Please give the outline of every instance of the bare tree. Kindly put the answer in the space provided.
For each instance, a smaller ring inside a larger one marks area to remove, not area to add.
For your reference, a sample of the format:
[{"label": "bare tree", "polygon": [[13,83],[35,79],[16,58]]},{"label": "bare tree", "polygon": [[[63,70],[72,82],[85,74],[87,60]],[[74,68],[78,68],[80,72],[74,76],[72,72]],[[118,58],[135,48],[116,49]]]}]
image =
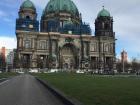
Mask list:
[{"label": "bare tree", "polygon": [[132,61],[132,71],[134,72],[138,72],[140,69],[140,63],[138,59],[137,58],[133,58]]},{"label": "bare tree", "polygon": [[121,62],[117,62],[116,67],[117,70],[120,74],[122,71],[122,63]]}]

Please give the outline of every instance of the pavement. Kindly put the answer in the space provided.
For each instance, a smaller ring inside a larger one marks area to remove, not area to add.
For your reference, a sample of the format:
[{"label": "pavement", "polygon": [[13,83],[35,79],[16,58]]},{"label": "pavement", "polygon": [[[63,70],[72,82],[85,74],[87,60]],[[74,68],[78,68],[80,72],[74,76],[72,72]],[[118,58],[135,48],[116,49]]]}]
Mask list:
[{"label": "pavement", "polygon": [[1,83],[0,84],[0,105],[64,105],[61,100],[60,100],[55,96],[46,88],[32,76],[27,74],[22,74],[24,75],[17,76],[11,79],[5,81]]}]

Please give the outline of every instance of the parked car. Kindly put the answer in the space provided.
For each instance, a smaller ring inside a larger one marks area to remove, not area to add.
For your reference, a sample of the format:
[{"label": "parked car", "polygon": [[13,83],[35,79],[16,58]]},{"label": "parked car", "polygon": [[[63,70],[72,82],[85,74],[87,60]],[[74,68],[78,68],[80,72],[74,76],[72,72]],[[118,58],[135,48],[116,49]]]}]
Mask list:
[{"label": "parked car", "polygon": [[52,69],[46,72],[47,73],[54,73],[58,72],[58,69]]},{"label": "parked car", "polygon": [[32,69],[31,68],[29,72],[32,73],[38,73],[40,71],[36,68]]},{"label": "parked car", "polygon": [[82,73],[83,75],[84,71],[80,70],[77,70],[76,73]]},{"label": "parked car", "polygon": [[25,73],[21,71],[17,72],[20,74],[24,74]]}]

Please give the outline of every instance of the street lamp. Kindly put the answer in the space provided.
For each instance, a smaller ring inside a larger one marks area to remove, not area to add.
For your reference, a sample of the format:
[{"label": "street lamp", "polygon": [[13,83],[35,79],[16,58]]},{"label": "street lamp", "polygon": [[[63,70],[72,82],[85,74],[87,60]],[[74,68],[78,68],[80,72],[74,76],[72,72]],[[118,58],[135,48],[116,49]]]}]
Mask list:
[{"label": "street lamp", "polygon": [[124,58],[122,61],[123,70],[123,74],[125,72],[125,68],[124,65],[125,67],[124,62]]}]

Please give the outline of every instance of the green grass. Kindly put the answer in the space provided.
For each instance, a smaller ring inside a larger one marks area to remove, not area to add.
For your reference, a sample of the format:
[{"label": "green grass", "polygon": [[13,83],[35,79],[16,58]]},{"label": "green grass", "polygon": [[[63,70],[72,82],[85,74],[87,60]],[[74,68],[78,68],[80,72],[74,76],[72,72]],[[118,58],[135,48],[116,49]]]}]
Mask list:
[{"label": "green grass", "polygon": [[140,105],[140,78],[136,77],[111,77],[95,76],[80,74],[71,74],[63,73],[59,73],[57,74],[36,74],[36,76],[38,76],[41,78],[46,80],[51,84],[57,88],[62,91],[69,96],[75,98],[80,101],[85,105]]},{"label": "green grass", "polygon": [[18,73],[12,73],[8,72],[10,73],[0,73],[0,80],[1,78],[5,78],[12,77],[18,75]]}]

